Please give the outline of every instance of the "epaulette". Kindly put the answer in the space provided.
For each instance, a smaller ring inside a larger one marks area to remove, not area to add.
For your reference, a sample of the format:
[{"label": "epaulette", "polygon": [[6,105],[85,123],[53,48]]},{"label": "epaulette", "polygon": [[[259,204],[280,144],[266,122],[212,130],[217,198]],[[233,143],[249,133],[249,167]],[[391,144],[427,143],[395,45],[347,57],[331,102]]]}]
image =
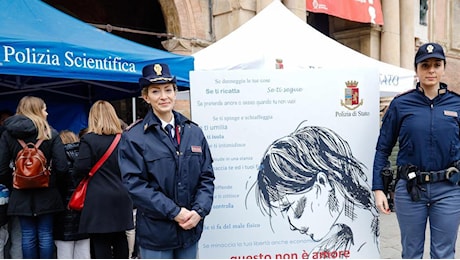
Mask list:
[{"label": "epaulette", "polygon": [[138,124],[142,121],[143,121],[142,117],[141,119],[137,119],[136,121],[132,123],[127,127],[126,127],[125,131],[128,131],[133,127]]},{"label": "epaulette", "polygon": [[191,124],[193,124],[197,126],[199,126],[199,124],[191,120],[186,121]]},{"label": "epaulette", "polygon": [[396,98],[400,96],[405,95],[412,92],[417,91],[417,89],[410,89],[404,92],[402,92],[394,96],[394,98]]},{"label": "epaulette", "polygon": [[447,89],[448,92],[453,94],[457,96],[460,96],[460,93],[457,92],[452,90]]}]

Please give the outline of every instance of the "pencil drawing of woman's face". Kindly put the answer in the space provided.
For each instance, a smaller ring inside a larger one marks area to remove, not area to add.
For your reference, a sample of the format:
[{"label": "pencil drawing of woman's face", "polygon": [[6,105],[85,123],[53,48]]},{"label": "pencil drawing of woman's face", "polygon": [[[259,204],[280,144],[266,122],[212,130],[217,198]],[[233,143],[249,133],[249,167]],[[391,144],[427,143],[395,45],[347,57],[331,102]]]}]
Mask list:
[{"label": "pencil drawing of woman's face", "polygon": [[[351,148],[346,140],[332,130],[324,127],[314,126],[299,126],[294,132],[280,138],[271,143],[265,152],[258,169],[257,180],[253,187],[256,187],[256,201],[262,213],[269,216],[271,229],[275,232],[271,220],[280,213],[284,225],[288,224],[291,231],[305,235],[316,244],[310,252],[330,252],[340,250],[348,250],[362,239],[361,235],[357,235],[362,227],[355,227],[361,222],[355,222],[362,215],[372,213],[372,220],[368,226],[374,239],[372,246],[379,247],[377,242],[379,227],[378,214],[375,210],[375,205],[365,172],[365,165],[353,156]],[[364,248],[362,243],[357,246],[358,251]],[[355,228],[359,231],[354,233]]]},{"label": "pencil drawing of woman's face", "polygon": [[325,237],[338,217],[338,211],[330,211],[329,200],[330,196],[329,195],[331,188],[324,173],[320,173],[316,182],[309,190],[298,194],[289,194],[284,196],[281,203],[281,209],[287,216],[292,230],[295,230],[303,234],[310,236],[313,241],[318,241]]}]

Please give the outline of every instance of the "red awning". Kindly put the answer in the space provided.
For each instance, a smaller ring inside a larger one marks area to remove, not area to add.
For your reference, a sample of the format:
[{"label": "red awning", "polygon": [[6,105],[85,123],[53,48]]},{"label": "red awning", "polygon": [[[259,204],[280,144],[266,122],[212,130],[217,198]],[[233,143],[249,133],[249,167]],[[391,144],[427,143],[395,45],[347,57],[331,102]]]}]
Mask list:
[{"label": "red awning", "polygon": [[383,25],[383,18],[380,0],[313,0],[306,0],[307,11],[312,12],[319,13],[323,13],[339,17],[345,19],[358,22],[365,23],[372,23],[376,24]]}]

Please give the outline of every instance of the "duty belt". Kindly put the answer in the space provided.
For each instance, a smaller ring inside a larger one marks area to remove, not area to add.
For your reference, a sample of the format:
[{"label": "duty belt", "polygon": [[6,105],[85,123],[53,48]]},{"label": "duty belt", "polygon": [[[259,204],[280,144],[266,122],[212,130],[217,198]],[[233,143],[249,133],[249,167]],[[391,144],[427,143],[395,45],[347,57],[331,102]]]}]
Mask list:
[{"label": "duty belt", "polygon": [[438,182],[448,180],[455,184],[459,185],[460,176],[460,172],[457,168],[453,166],[446,169],[441,170],[437,171],[431,171],[425,172],[417,170],[417,167],[412,165],[405,166],[398,166],[398,174],[399,178],[406,180],[411,180],[416,177],[418,185],[419,184],[431,183]]}]

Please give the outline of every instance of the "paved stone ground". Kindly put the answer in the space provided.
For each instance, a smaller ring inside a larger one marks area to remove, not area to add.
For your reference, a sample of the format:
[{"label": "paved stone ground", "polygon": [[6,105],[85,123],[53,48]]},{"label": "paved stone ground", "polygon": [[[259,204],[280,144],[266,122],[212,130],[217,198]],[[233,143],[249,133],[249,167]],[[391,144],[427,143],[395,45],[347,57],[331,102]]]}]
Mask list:
[{"label": "paved stone ground", "polygon": [[[380,236],[381,258],[384,259],[401,259],[401,252],[400,237],[399,228],[397,220],[396,213],[392,213],[389,215],[381,214],[380,217],[380,229],[381,231]],[[429,259],[429,230],[427,230],[425,244],[424,259]],[[460,233],[457,240],[456,253],[456,258],[460,258]]]}]

